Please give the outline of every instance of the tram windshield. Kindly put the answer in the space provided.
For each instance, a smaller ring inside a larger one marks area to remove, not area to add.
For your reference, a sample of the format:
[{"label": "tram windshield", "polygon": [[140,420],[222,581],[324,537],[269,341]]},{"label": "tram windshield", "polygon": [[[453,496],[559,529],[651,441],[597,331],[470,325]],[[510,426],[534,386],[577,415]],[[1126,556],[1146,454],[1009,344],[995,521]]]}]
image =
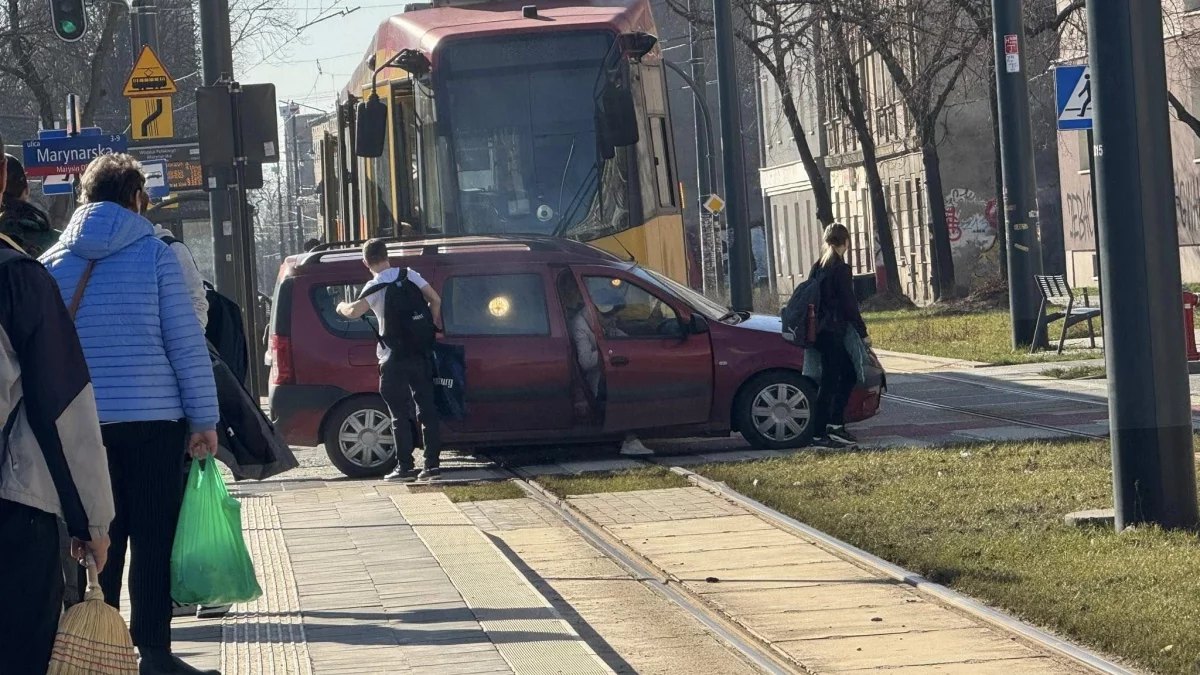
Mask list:
[{"label": "tram windshield", "polygon": [[605,32],[574,32],[549,35],[523,35],[448,43],[439,61],[437,98],[439,136],[448,136],[453,186],[443,194],[455,194],[460,229],[467,234],[516,233],[569,236],[612,229],[618,212],[628,213],[613,201],[624,200],[626,172],[613,161],[603,162],[597,147],[595,96],[603,62],[613,42],[613,35]]}]

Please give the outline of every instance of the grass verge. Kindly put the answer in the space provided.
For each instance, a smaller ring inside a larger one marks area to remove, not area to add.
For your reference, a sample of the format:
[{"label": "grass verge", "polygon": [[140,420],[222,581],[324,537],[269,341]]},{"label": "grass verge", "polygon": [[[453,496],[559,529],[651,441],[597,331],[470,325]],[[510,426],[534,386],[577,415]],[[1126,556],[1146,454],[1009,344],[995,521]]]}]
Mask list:
[{"label": "grass verge", "polygon": [[619,492],[687,487],[690,483],[686,479],[671,472],[666,468],[654,466],[618,472],[600,472],[572,475],[553,476],[551,475],[539,476],[537,482],[560,497],[565,497],[588,494]]},{"label": "grass verge", "polygon": [[1106,376],[1106,368],[1102,366],[1084,365],[1086,366],[1060,367],[1043,370],[1041,374],[1045,376],[1063,380],[1092,379],[1102,378]]},{"label": "grass verge", "polygon": [[[999,365],[1075,360],[1101,356],[1100,350],[1070,349],[1060,356],[1054,350],[1042,351],[1030,356],[1027,346],[1014,351],[1011,345],[1011,322],[1008,312],[947,313],[936,310],[897,311],[868,313],[864,316],[875,345],[884,350],[966,360]],[[1086,337],[1086,324],[1077,324],[1068,331],[1068,337]],[[1053,325],[1050,333],[1055,334]]]},{"label": "grass verge", "polygon": [[1200,632],[1193,630],[1200,607],[1200,538],[1193,534],[1146,529],[1117,535],[1110,530],[1071,528],[1061,522],[1066,512],[1111,505],[1111,465],[1107,443],[1029,443],[853,454],[798,454],[786,459],[699,467],[697,471],[818,529],[1027,620],[1160,673],[1196,673],[1200,667]]},{"label": "grass verge", "polygon": [[511,481],[461,485],[453,485],[439,486],[435,484],[431,485],[416,485],[410,486],[410,490],[417,493],[434,492],[442,492],[454,503],[500,500],[524,498],[526,494],[521,488]]}]

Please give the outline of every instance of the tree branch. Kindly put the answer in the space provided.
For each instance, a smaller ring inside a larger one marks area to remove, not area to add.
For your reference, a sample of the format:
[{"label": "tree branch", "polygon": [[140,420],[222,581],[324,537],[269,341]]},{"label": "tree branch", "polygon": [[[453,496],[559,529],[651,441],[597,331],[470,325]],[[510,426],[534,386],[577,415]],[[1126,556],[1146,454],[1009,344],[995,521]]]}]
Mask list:
[{"label": "tree branch", "polygon": [[1168,91],[1168,101],[1177,119],[1185,124],[1200,138],[1200,120],[1188,111],[1184,105],[1172,92]]}]

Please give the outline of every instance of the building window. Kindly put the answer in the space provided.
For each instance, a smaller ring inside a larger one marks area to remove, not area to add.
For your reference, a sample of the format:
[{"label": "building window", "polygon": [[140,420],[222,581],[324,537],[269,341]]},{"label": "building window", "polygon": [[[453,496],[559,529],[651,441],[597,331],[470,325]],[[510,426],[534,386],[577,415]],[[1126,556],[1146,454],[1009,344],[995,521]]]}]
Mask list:
[{"label": "building window", "polygon": [[1078,168],[1080,173],[1090,173],[1091,169],[1089,152],[1088,135],[1086,131],[1076,131],[1077,140]]},{"label": "building window", "polygon": [[659,196],[659,205],[663,207],[672,208],[676,206],[676,194],[673,181],[673,171],[666,141],[667,135],[666,117],[651,117],[651,133],[653,144],[655,165]]},{"label": "building window", "polygon": [[544,284],[541,276],[536,274],[515,274],[511,275],[482,275],[450,277],[443,288],[443,315],[446,334],[450,336],[533,336],[549,334],[549,321]]}]

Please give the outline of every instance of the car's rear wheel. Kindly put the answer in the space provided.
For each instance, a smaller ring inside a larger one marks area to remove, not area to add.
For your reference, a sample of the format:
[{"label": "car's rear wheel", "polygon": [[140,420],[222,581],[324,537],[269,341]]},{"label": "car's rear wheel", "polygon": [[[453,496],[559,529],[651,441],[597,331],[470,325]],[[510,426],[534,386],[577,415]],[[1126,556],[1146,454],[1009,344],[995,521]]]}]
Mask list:
[{"label": "car's rear wheel", "polygon": [[352,478],[368,478],[386,475],[395,467],[397,460],[397,450],[390,415],[381,399],[369,397],[362,397],[342,402],[331,411],[324,430],[324,445],[330,461],[345,475]]},{"label": "car's rear wheel", "polygon": [[756,376],[743,390],[738,402],[735,417],[738,428],[746,439],[753,447],[761,449],[786,449],[803,447],[811,443],[813,436],[812,421],[816,400],[816,389],[809,380],[796,373],[787,371],[775,371]]}]

